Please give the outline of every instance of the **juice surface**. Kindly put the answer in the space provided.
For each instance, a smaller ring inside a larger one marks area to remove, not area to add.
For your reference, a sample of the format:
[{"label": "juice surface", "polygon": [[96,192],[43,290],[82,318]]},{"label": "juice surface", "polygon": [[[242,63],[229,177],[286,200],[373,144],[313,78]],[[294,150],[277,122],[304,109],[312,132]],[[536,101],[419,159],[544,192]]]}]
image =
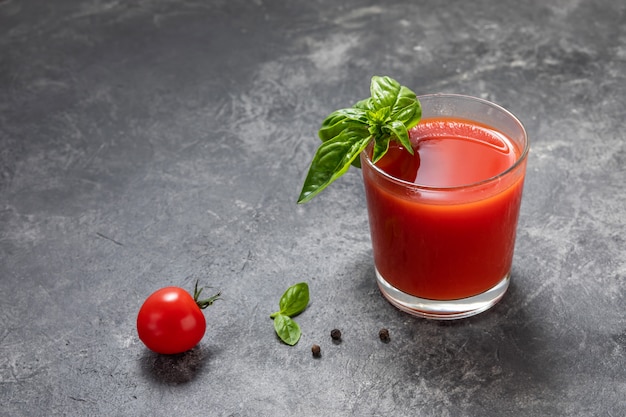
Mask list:
[{"label": "juice surface", "polygon": [[[410,134],[414,149],[414,157],[396,144],[391,145],[389,152],[375,165],[389,175],[420,186],[448,188],[442,190],[420,190],[410,193],[398,192],[397,187],[389,187],[371,167],[365,166],[363,172],[370,218],[370,226],[376,268],[386,281],[399,290],[423,298],[439,300],[459,299],[479,294],[493,287],[509,273],[513,254],[516,227],[523,185],[523,167],[505,176],[487,192],[481,187],[449,188],[473,184],[495,177],[510,168],[522,152],[506,137],[488,127],[457,119],[430,119],[421,122]],[[436,198],[429,198],[428,194],[436,194]]]},{"label": "juice surface", "polygon": [[403,147],[395,142],[391,142],[389,152],[375,165],[395,177],[418,185],[432,187],[454,187],[466,185],[489,179],[503,172],[514,164],[519,154],[508,138],[488,127],[453,119],[424,121],[410,132],[411,139],[415,155],[411,156]]}]

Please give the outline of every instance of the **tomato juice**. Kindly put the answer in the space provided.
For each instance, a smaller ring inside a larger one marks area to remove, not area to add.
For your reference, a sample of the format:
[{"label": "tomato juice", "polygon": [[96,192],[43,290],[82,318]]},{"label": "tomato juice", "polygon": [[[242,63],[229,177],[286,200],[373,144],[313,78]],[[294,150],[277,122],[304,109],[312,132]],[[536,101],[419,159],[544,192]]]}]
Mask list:
[{"label": "tomato juice", "polygon": [[370,162],[371,148],[361,155],[375,266],[378,274],[391,286],[403,293],[423,299],[436,300],[456,300],[475,296],[492,288],[509,276],[513,255],[518,215],[521,201],[526,160],[527,143],[520,144],[497,129],[479,121],[452,116],[423,117],[421,122],[409,132],[414,155],[393,142],[386,155],[374,165]]}]

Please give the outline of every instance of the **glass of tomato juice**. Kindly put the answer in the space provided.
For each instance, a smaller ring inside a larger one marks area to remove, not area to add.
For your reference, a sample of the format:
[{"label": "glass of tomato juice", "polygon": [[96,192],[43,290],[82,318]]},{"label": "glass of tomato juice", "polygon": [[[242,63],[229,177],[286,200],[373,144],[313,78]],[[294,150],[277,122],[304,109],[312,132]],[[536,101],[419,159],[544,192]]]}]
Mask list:
[{"label": "glass of tomato juice", "polygon": [[502,298],[508,289],[529,146],[525,128],[514,115],[497,105],[479,98],[449,94],[434,94],[418,97],[422,107],[422,118],[419,124],[409,131],[414,155],[392,141],[386,155],[374,164],[371,160],[371,147],[361,154],[361,163],[367,202],[374,261],[378,285],[383,295],[397,308],[417,316],[436,319],[454,319],[468,317],[489,309]]}]

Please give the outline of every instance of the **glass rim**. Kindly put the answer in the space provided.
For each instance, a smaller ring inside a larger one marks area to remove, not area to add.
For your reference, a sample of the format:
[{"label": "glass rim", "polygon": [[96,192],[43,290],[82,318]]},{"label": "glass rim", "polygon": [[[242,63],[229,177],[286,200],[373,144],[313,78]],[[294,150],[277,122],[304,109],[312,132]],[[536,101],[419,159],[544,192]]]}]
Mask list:
[{"label": "glass rim", "polygon": [[529,152],[530,146],[528,136],[523,124],[513,113],[501,106],[488,100],[477,97],[462,94],[442,93],[435,93],[418,96],[417,97],[420,102],[424,99],[439,98],[453,98],[478,102],[493,108],[501,112],[513,121],[520,128],[525,140],[524,148],[518,157],[512,165],[503,171],[491,177],[482,180],[460,185],[448,186],[434,186],[422,185],[404,180],[393,176],[381,169],[372,162],[367,152],[371,144],[362,153],[367,164],[379,175],[390,181],[394,182],[401,186],[430,191],[452,191],[466,189],[488,184],[497,180],[516,170],[525,160]]}]

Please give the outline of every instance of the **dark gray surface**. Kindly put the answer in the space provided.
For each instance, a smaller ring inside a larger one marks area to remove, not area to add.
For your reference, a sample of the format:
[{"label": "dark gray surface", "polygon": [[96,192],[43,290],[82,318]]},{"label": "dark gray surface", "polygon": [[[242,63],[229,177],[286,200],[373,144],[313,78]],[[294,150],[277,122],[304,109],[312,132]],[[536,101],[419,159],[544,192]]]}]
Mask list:
[{"label": "dark gray surface", "polygon": [[[622,1],[276,1],[72,0],[39,1],[1,0],[0,13],[0,414],[8,416],[92,415],[219,416],[622,416],[626,414],[625,226],[626,217],[626,4]],[[480,96],[504,105],[525,123],[532,142],[511,287],[504,300],[491,311],[464,321],[441,323],[417,319],[398,311],[381,298],[375,282],[360,172],[352,171],[305,207],[294,204],[304,175],[317,144],[316,131],[324,115],[366,96],[371,75],[390,75],[419,93],[450,92]],[[175,284],[191,289],[196,279],[223,291],[223,300],[206,311],[209,328],[198,348],[180,357],[160,357],[147,351],[136,336],[135,317],[144,298],[159,287]],[[284,288],[303,279],[311,284],[312,302],[298,319],[304,333],[299,344],[290,348],[276,340],[270,317]],[[328,334],[335,326],[343,330],[343,343],[333,344]],[[309,349],[314,342],[322,347],[322,358],[313,360]],[[390,328],[390,344],[378,340],[380,327]]]}]

